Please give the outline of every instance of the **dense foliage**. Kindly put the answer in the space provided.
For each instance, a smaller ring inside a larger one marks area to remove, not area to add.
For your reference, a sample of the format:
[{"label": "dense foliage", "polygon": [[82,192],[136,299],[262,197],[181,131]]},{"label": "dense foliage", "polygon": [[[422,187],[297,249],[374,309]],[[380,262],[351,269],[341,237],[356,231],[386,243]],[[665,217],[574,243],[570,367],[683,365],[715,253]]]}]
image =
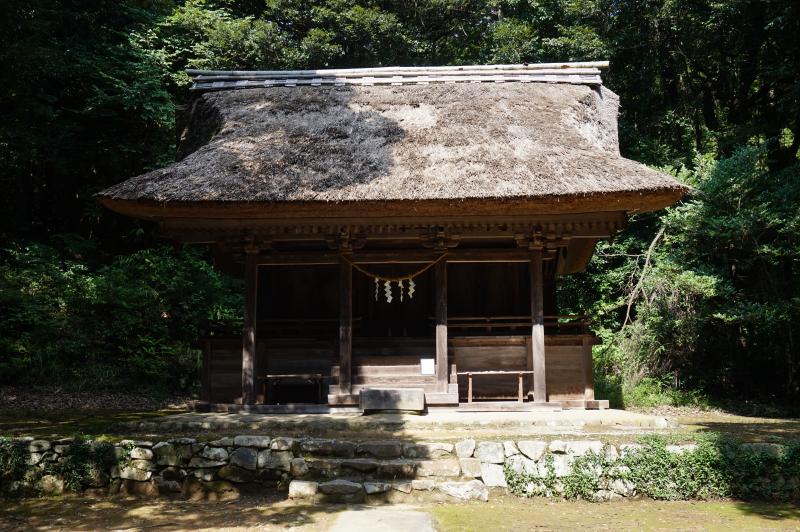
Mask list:
[{"label": "dense foliage", "polygon": [[193,250],[155,247],[115,257],[107,264],[94,259],[92,243],[76,237],[66,243],[64,238],[53,245],[34,243],[12,246],[0,254],[0,349],[4,355],[0,362],[0,374],[9,382],[48,382],[90,389],[109,388],[115,385],[127,386],[138,391],[148,388],[154,391],[190,391],[197,382],[200,354],[196,340],[214,332],[235,329],[242,304],[238,283],[221,275]]},{"label": "dense foliage", "polygon": [[[391,0],[101,0],[89,3],[72,0],[8,0],[0,6],[4,75],[0,77],[0,184],[7,192],[0,199],[0,233],[8,243],[3,259],[2,293],[0,381],[25,378],[108,384],[121,377],[147,381],[169,367],[168,382],[185,384],[185,346],[220,308],[234,309],[226,282],[202,266],[197,255],[153,249],[154,229],[100,210],[90,197],[98,189],[169,161],[174,153],[174,118],[188,103],[186,68],[288,68],[611,59],[605,82],[622,97],[621,140],[624,155],[670,170],[697,189],[683,204],[665,212],[638,216],[613,244],[601,244],[588,272],[566,280],[560,294],[563,312],[588,312],[605,342],[597,351],[600,384],[621,402],[696,401],[696,390],[717,395],[744,395],[786,400],[800,397],[798,262],[798,149],[800,145],[800,84],[795,63],[800,53],[800,5],[792,0],[424,0],[404,3]],[[102,252],[91,260],[42,243],[68,233],[80,234]],[[163,301],[192,310],[168,319],[156,318]],[[114,375],[82,375],[80,371],[101,371],[100,360],[113,360]]]},{"label": "dense foliage", "polygon": [[116,456],[114,446],[107,442],[90,442],[84,437],[77,436],[69,445],[60,460],[49,465],[42,470],[42,474],[51,474],[63,479],[65,488],[69,491],[78,492],[88,487],[96,487],[102,485],[107,471],[112,465],[117,465],[119,461]]},{"label": "dense foliage", "polygon": [[31,455],[28,450],[29,441],[0,437],[0,486],[12,492],[14,483],[33,487],[37,491],[42,491],[40,482],[45,475],[55,475],[62,480],[67,491],[78,492],[90,487],[99,487],[108,481],[108,470],[113,466],[124,466],[126,461],[117,459],[114,446],[108,442],[92,441],[81,435],[65,440],[60,444],[64,448],[62,457],[57,461],[47,461],[43,468],[29,462]]}]

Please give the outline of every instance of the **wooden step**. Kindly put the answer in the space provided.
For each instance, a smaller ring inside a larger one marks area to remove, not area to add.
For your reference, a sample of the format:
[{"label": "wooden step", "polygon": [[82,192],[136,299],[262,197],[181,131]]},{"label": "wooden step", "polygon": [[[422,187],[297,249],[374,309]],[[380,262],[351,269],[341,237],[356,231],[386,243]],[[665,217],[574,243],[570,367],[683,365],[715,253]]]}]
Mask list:
[{"label": "wooden step", "polygon": [[[352,374],[354,377],[358,375],[400,376],[404,375],[421,376],[421,369],[419,364],[415,365],[398,365],[376,366],[365,366],[361,365],[352,367]],[[339,376],[339,367],[334,365],[331,369],[331,376]]]},{"label": "wooden step", "polygon": [[[434,390],[425,390],[425,399],[426,405],[436,406],[447,405],[458,405],[459,400],[458,395],[458,387],[454,384],[448,385],[448,391],[444,393]],[[370,387],[352,386],[352,394],[341,394],[337,385],[331,385],[328,397],[328,403],[330,406],[353,405],[358,405],[360,400],[360,394],[361,390]]]},{"label": "wooden step", "polygon": [[[358,394],[362,389],[377,388],[395,388],[399,389],[408,388],[421,388],[427,393],[438,393],[438,388],[435,381],[432,383],[419,384],[407,383],[400,384],[396,383],[387,384],[369,383],[356,383],[351,385],[351,392],[354,394]],[[333,384],[329,386],[328,394],[338,394],[340,390],[338,385]]]},{"label": "wooden step", "polygon": [[359,393],[347,394],[347,395],[338,393],[338,386],[336,391],[332,391],[328,395],[328,404],[331,406],[359,406]]},{"label": "wooden step", "polygon": [[457,386],[454,391],[452,389],[446,393],[436,393],[438,392],[430,393],[426,392],[425,397],[426,405],[436,406],[453,405],[457,405],[459,402],[458,391]]},{"label": "wooden step", "polygon": [[421,375],[397,375],[393,376],[387,375],[355,375],[352,380],[353,384],[366,385],[370,385],[376,387],[394,387],[403,388],[416,387],[426,385],[435,385],[437,381],[435,376]]}]

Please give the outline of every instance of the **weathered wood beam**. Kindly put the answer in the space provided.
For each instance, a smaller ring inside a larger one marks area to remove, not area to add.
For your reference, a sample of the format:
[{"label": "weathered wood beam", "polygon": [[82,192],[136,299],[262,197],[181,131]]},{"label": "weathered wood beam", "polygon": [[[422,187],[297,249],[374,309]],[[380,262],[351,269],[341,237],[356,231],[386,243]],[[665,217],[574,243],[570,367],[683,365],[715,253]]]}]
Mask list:
[{"label": "weathered wood beam", "polygon": [[436,366],[436,372],[437,388],[439,392],[446,392],[448,387],[448,342],[447,319],[447,261],[443,259],[438,262],[435,266],[435,313],[436,325],[435,334],[436,356],[435,362]]},{"label": "weathered wood beam", "polygon": [[245,288],[243,340],[242,353],[242,404],[249,405],[255,404],[256,396],[256,316],[258,281],[258,262],[256,253],[252,250],[245,255],[244,276]]},{"label": "weathered wood beam", "polygon": [[589,401],[595,399],[593,377],[593,368],[592,345],[591,337],[588,334],[583,336],[582,346],[582,350],[584,365],[584,386],[585,390],[584,395],[585,400]]},{"label": "weathered wood beam", "polygon": [[526,396],[533,396],[534,392],[533,359],[533,342],[531,336],[525,336],[526,360],[526,370],[532,373],[526,376],[526,390],[527,388]]},{"label": "weathered wood beam", "polygon": [[[266,219],[254,213],[243,218],[242,209],[237,209],[234,218],[181,218],[177,217],[164,220],[160,223],[162,234],[177,237],[187,242],[210,242],[240,239],[244,232],[277,242],[323,242],[332,235],[338,235],[343,231],[370,241],[419,241],[434,232],[443,231],[458,235],[459,240],[512,239],[521,232],[560,237],[598,239],[607,238],[626,225],[626,216],[624,211],[541,215],[496,215],[507,210],[507,205],[499,206],[483,214],[449,216],[390,216],[385,212],[389,205],[383,205],[370,217],[325,217],[319,207],[304,217],[289,217],[282,215]],[[468,212],[469,208],[459,203],[459,212]],[[267,207],[259,207],[260,214]]]},{"label": "weathered wood beam", "polygon": [[534,388],[533,393],[535,402],[547,402],[546,377],[545,350],[543,306],[543,255],[541,250],[531,250],[530,269],[531,311],[532,323],[531,346],[532,365],[534,373]]},{"label": "weathered wood beam", "polygon": [[[433,262],[439,254],[431,250],[393,250],[386,251],[355,252],[350,256],[353,262],[359,264],[419,264]],[[507,249],[456,249],[448,251],[447,259],[448,263],[471,262],[530,262],[531,253],[528,249],[509,248]],[[268,255],[259,256],[259,265],[322,265],[339,264],[341,255],[337,252],[289,252],[273,251]]]},{"label": "weathered wood beam", "polygon": [[350,395],[352,388],[352,285],[352,264],[340,256],[339,267],[340,271],[339,282],[339,317],[340,321],[339,332],[339,389],[341,394]]}]

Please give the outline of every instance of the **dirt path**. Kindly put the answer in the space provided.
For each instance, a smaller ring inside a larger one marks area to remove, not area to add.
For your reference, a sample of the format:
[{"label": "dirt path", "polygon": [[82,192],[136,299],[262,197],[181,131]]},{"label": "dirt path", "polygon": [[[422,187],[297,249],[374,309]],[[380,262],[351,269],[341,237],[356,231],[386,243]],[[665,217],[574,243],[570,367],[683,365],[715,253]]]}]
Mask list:
[{"label": "dirt path", "polygon": [[232,531],[269,530],[325,531],[336,527],[346,515],[361,527],[374,516],[374,523],[384,525],[382,529],[371,525],[368,530],[394,530],[391,524],[406,525],[405,515],[423,522],[430,515],[435,529],[444,532],[536,529],[541,530],[800,530],[800,506],[789,504],[722,502],[662,502],[642,500],[601,503],[550,501],[541,499],[523,500],[512,497],[498,497],[487,503],[453,504],[429,504],[417,506],[390,506],[378,507],[298,504],[260,497],[249,497],[226,503],[194,503],[175,500],[147,501],[113,498],[93,499],[69,497],[0,502],[0,530],[68,530],[72,531],[107,530],[228,530]]}]

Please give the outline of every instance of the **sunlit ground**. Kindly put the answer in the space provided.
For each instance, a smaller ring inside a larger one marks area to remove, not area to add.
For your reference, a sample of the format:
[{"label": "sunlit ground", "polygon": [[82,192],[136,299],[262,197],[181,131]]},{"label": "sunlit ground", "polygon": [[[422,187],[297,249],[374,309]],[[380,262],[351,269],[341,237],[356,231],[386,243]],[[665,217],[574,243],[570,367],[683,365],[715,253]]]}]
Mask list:
[{"label": "sunlit ground", "polygon": [[[552,501],[541,499],[525,500],[497,494],[489,503],[438,504],[434,503],[405,507],[430,512],[439,531],[548,530],[800,530],[800,506],[787,503],[747,503],[731,501],[696,502],[661,502],[642,500],[599,503]],[[367,507],[359,506],[295,504],[285,501],[252,496],[225,503],[200,503],[175,500],[144,501],[131,499],[89,499],[71,496],[67,497],[0,502],[0,530],[96,530],[119,529],[198,530],[222,529],[227,530],[325,530],[332,525],[341,512],[349,509],[363,511]]]},{"label": "sunlit ground", "polygon": [[[748,416],[721,410],[673,409],[668,413],[658,412],[679,421],[680,427],[659,430],[587,425],[583,427],[543,428],[539,430],[529,430],[524,436],[529,439],[547,439],[569,437],[601,439],[610,443],[630,443],[643,433],[656,432],[677,442],[691,441],[698,434],[711,432],[728,434],[746,441],[775,442],[800,441],[800,419],[780,417]],[[157,418],[183,412],[177,409],[152,411],[134,410],[89,410],[73,409],[42,411],[31,410],[21,411],[0,407],[0,436],[30,436],[44,438],[65,437],[80,433],[114,440],[138,435],[129,429],[120,429],[120,424],[138,420]],[[303,435],[362,439],[405,438],[418,439],[457,440],[464,437],[464,430],[449,426],[410,431],[405,427],[394,426],[380,431],[359,429],[347,430],[337,425],[334,432],[303,426]],[[470,437],[487,439],[522,438],[520,428],[492,429],[488,427],[472,427],[469,431]],[[173,430],[155,434],[148,431],[142,435],[150,439],[175,435],[210,438],[250,431],[245,428],[227,430],[195,431],[177,433]]]},{"label": "sunlit ground", "polygon": [[674,417],[680,424],[680,433],[692,433],[713,432],[727,434],[746,441],[757,442],[777,442],[777,443],[800,440],[800,419],[794,419],[753,416],[746,416],[718,411],[710,411],[706,412],[688,412]]},{"label": "sunlit ground", "polygon": [[494,497],[489,503],[480,504],[442,505],[432,507],[432,512],[441,531],[506,531],[527,529],[546,530],[764,530],[800,530],[800,505],[789,503],[748,503],[732,501],[712,501],[708,502],[629,500],[600,503],[557,501],[538,499],[525,500],[509,496]]}]

